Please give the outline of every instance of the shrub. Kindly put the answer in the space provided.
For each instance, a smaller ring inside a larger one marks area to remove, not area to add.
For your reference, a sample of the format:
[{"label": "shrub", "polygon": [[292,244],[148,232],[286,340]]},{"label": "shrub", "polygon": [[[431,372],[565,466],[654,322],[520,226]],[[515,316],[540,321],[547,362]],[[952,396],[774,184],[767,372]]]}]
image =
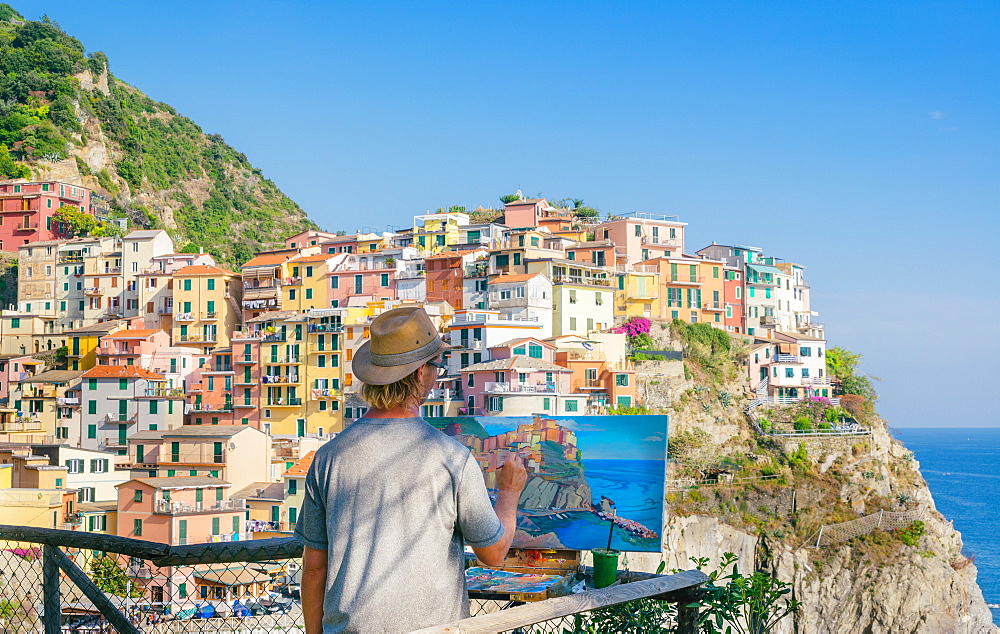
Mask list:
[{"label": "shrub", "polygon": [[833,429],[833,425],[829,422],[823,421],[818,424],[817,427],[820,430],[831,430]]},{"label": "shrub", "polygon": [[757,422],[762,430],[766,432],[772,430],[773,426],[772,422],[766,418],[759,418]]},{"label": "shrub", "polygon": [[813,428],[813,423],[812,419],[806,416],[800,416],[794,419],[793,425],[795,430],[803,431],[812,430]]},{"label": "shrub", "polygon": [[811,465],[811,463],[804,443],[800,443],[797,449],[786,457],[789,465],[794,468],[798,468],[804,471],[807,471]]},{"label": "shrub", "polygon": [[926,527],[923,521],[917,520],[905,528],[898,529],[898,534],[900,541],[909,546],[917,546],[920,538],[922,536],[926,533]]},{"label": "shrub", "polygon": [[852,394],[845,394],[840,397],[840,406],[855,418],[860,418],[865,413],[865,399],[863,396]]}]

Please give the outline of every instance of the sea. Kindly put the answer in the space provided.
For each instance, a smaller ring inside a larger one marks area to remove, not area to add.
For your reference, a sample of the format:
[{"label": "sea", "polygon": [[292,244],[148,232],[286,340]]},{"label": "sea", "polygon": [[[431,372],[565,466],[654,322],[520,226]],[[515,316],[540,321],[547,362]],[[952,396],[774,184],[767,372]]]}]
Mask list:
[{"label": "sea", "polygon": [[937,510],[961,532],[966,556],[975,556],[975,564],[978,570],[978,581],[986,601],[990,605],[994,623],[1000,626],[1000,467],[1000,428],[938,428],[928,429],[906,428],[896,430],[896,436],[914,453],[935,500]]},{"label": "sea", "polygon": [[[662,497],[665,463],[661,460],[605,460],[584,458],[584,472],[593,493],[595,502],[603,495],[615,502],[618,516],[641,523],[645,526],[659,532],[662,526]],[[567,513],[562,520],[550,520],[543,518],[534,518],[542,533],[553,530],[567,548],[588,549],[606,546],[611,526],[608,521],[600,519],[591,512]],[[659,551],[660,540],[633,536],[616,526],[612,535],[612,548],[631,551]]]}]

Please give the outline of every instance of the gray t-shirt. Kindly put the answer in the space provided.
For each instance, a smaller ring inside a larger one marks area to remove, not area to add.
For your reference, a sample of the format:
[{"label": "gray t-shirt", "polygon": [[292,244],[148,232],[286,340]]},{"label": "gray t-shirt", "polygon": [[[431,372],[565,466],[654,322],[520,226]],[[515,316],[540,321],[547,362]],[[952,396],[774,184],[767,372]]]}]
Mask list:
[{"label": "gray t-shirt", "polygon": [[464,574],[464,544],[482,548],[498,542],[504,530],[489,501],[482,473],[470,450],[419,418],[358,420],[317,451],[305,482],[305,501],[294,534],[307,547],[328,551],[328,571],[324,610],[324,632],[401,632],[445,623],[469,616]]}]

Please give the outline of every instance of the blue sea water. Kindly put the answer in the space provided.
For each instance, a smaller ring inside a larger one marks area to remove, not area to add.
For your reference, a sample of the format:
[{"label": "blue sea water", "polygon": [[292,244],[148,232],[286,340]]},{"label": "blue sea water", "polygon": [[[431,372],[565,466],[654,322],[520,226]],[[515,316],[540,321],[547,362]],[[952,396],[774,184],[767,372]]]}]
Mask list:
[{"label": "blue sea water", "polygon": [[[915,455],[934,498],[938,511],[961,532],[966,556],[975,555],[975,564],[978,570],[978,582],[988,604],[1000,604],[1000,468],[1000,428],[920,429],[909,428],[898,430],[898,437]],[[994,624],[1000,625],[1000,609],[992,609]]]},{"label": "blue sea water", "polygon": [[[615,502],[618,516],[639,522],[658,533],[662,532],[662,497],[665,463],[661,460],[596,460],[584,459],[585,476],[590,484],[595,503],[604,495]],[[606,546],[610,528],[610,523],[589,512],[575,512],[562,519],[542,518],[532,518],[542,533],[553,530],[566,547],[585,550]],[[612,547],[627,551],[659,551],[659,539],[639,538],[617,527],[613,530]]]}]

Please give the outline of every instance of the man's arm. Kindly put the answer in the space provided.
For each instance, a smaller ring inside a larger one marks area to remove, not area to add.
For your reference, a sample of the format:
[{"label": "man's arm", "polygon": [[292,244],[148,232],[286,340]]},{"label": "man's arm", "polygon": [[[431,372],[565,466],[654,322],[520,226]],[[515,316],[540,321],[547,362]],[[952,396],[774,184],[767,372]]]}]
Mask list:
[{"label": "man's arm", "polygon": [[503,563],[513,539],[516,528],[516,515],[518,502],[527,480],[527,476],[523,461],[517,454],[511,454],[505,462],[498,475],[498,496],[495,508],[498,517],[504,529],[503,534],[499,541],[489,546],[472,548],[478,559],[488,566],[498,566]]},{"label": "man's arm", "polygon": [[317,550],[304,545],[303,552],[302,575],[300,589],[304,621],[307,634],[322,634],[323,608],[325,595],[328,565],[328,554],[326,550]]}]

